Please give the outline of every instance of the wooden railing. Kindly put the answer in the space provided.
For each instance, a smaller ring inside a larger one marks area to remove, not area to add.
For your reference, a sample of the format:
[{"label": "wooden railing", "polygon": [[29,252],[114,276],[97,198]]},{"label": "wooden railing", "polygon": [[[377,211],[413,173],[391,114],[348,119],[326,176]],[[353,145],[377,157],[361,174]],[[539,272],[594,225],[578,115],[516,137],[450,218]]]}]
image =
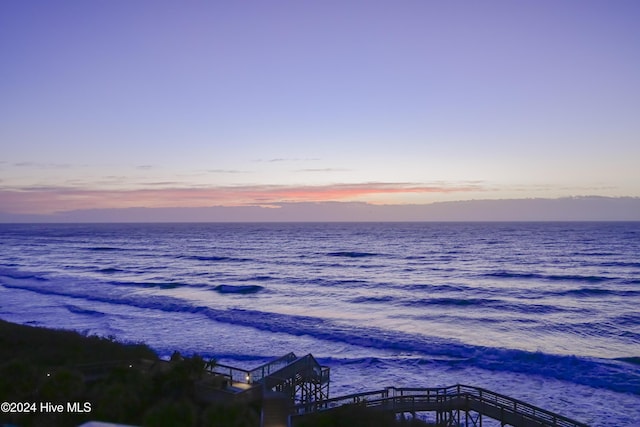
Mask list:
[{"label": "wooden railing", "polygon": [[235,382],[248,384],[250,381],[250,371],[222,364],[215,364],[211,370],[214,373],[227,377],[231,382]]},{"label": "wooden railing", "polygon": [[293,352],[291,352],[279,358],[269,362],[250,371],[250,380],[253,384],[253,382],[258,382],[291,364],[292,362],[296,361],[297,357]]},{"label": "wooden railing", "polygon": [[359,404],[367,407],[396,412],[445,411],[473,411],[510,425],[519,426],[534,425],[560,427],[588,427],[585,424],[521,401],[483,388],[459,384],[454,386],[437,388],[401,388],[389,387],[381,390],[352,394],[322,401],[294,406],[294,416],[318,411],[329,410],[347,404]]},{"label": "wooden railing", "polygon": [[249,384],[257,383],[263,380],[263,379],[284,368],[297,359],[296,355],[291,352],[286,355],[255,368],[251,370],[247,370],[223,364],[217,364],[212,368],[212,372],[226,376],[234,382]]}]

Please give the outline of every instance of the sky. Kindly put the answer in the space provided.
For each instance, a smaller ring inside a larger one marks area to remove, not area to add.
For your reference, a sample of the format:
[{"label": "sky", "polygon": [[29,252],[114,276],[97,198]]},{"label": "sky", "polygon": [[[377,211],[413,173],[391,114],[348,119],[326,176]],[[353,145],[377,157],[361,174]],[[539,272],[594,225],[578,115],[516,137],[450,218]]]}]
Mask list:
[{"label": "sky", "polygon": [[556,198],[574,196],[640,197],[640,3],[634,0],[442,1],[277,1],[27,1],[0,1],[0,212],[15,214],[45,214],[88,209],[232,206],[278,207],[283,203],[336,201],[399,205],[489,199]]}]

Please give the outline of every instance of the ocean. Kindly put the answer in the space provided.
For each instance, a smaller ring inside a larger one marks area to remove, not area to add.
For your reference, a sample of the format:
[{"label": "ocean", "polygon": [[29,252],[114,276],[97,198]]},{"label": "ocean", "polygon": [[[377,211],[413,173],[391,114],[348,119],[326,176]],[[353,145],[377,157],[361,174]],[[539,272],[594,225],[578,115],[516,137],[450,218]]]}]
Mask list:
[{"label": "ocean", "polygon": [[310,353],[331,369],[331,396],[392,386],[405,387],[436,387],[460,383],[488,388],[595,426],[640,426],[640,222],[624,223],[223,223],[201,224],[0,224],[0,318],[18,323],[76,330],[129,342],[144,342],[166,357],[176,350],[215,358],[222,363],[250,368],[292,351],[299,355]]}]

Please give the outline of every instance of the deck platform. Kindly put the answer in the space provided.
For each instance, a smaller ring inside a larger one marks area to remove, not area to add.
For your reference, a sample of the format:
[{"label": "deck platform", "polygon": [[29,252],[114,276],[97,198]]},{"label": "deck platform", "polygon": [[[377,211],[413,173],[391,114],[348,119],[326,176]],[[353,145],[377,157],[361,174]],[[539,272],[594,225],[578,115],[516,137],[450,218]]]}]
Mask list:
[{"label": "deck platform", "polygon": [[388,387],[381,390],[347,395],[309,404],[300,404],[295,406],[290,417],[289,427],[294,427],[305,415],[321,411],[328,411],[344,405],[358,405],[375,410],[414,415],[419,412],[434,412],[436,425],[444,427],[474,426],[481,427],[484,416],[499,421],[502,426],[527,427],[588,427],[586,424],[501,394],[483,388],[459,384],[450,387],[430,388],[402,388]]},{"label": "deck platform", "polygon": [[[459,384],[447,387],[427,388],[405,388],[387,387],[383,389],[329,398],[330,369],[320,365],[311,354],[300,357],[291,352],[251,370],[218,364],[207,367],[216,386],[208,385],[206,377],[196,385],[199,398],[205,401],[219,402],[223,401],[250,402],[259,400],[263,402],[261,427],[295,427],[305,416],[322,411],[329,411],[345,405],[357,405],[374,410],[391,412],[415,417],[417,413],[433,413],[436,425],[440,427],[482,427],[483,416],[498,421],[503,426],[526,427],[589,427],[583,423],[524,402],[480,387]],[[145,370],[167,369],[170,362],[147,361],[115,362],[78,366],[88,382],[105,376],[113,367],[134,368]],[[225,379],[220,387],[220,377]]]}]

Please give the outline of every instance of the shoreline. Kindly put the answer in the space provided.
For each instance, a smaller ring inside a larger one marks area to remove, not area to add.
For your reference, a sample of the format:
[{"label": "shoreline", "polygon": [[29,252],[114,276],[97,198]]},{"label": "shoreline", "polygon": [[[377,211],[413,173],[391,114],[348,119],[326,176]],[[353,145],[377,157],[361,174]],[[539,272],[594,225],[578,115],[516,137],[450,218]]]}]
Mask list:
[{"label": "shoreline", "polygon": [[[168,426],[167,417],[171,414],[180,413],[177,419],[183,425],[185,416],[190,426],[210,426],[241,413],[247,427],[257,426],[261,411],[263,420],[274,408],[265,395],[247,394],[252,400],[219,397],[235,380],[211,369],[217,365],[215,361],[206,362],[198,355],[183,357],[177,351],[165,363],[148,345],[116,342],[114,337],[86,336],[74,331],[16,324],[0,319],[0,379],[13,373],[11,381],[0,385],[0,399],[4,402],[33,402],[32,415],[2,413],[1,421],[25,426],[46,424],[51,426],[75,424],[97,420],[131,425]],[[329,399],[327,370],[327,393],[323,400],[342,402],[337,410],[308,413],[306,403],[302,413],[296,411],[292,421],[297,426],[333,425],[332,422],[350,420],[350,425],[389,427],[406,423],[404,406],[413,414],[409,421],[412,426],[431,426],[433,414],[436,423],[444,420],[442,412],[431,412],[441,407],[459,414],[464,410],[467,417],[471,408],[455,405],[462,395],[477,401],[479,407],[496,405],[497,398],[512,406],[516,417],[516,405],[542,419],[564,419],[567,424],[582,427],[586,425],[519,400],[481,388],[459,384],[442,388],[399,388],[393,387]],[[128,404],[113,395],[113,387],[128,398],[147,396],[147,401],[114,416],[114,407]],[[392,402],[394,407],[378,413],[379,404],[360,406],[361,395],[365,402],[379,393],[383,407]],[[316,361],[311,354],[298,359],[291,353],[295,361],[287,359],[287,369],[306,359]],[[283,367],[280,358],[265,366],[274,365],[278,374]],[[488,409],[475,409],[478,418],[483,410],[489,418],[495,418]],[[288,411],[277,410],[278,417],[286,420]],[[49,408],[68,408],[65,414],[56,413]],[[414,412],[425,412],[426,418],[417,418]],[[294,377],[307,375],[296,369]],[[295,391],[288,402],[294,403]],[[416,410],[416,397],[421,402]],[[264,380],[271,381],[269,372]],[[40,413],[36,414],[39,400]],[[247,370],[247,385],[250,376]],[[208,401],[203,400],[206,393]]]}]

